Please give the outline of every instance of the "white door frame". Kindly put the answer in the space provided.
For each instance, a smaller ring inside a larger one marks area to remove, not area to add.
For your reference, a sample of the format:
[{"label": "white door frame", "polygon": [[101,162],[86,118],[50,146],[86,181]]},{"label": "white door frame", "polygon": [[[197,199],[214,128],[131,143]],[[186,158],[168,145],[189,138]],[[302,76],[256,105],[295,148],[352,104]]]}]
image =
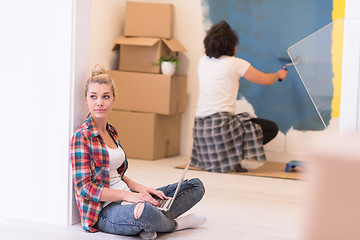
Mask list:
[{"label": "white door frame", "polygon": [[[70,105],[70,115],[69,126],[70,136],[72,136],[74,131],[84,120],[86,116],[86,109],[84,101],[84,83],[89,76],[90,60],[90,41],[91,19],[91,1],[87,0],[73,0],[72,27],[72,39],[71,80],[70,78],[71,84],[70,94],[71,98]],[[80,222],[80,218],[74,196],[71,166],[69,161],[68,193],[68,213],[67,224],[72,225]]]},{"label": "white door frame", "polygon": [[360,34],[359,29],[353,26],[360,26],[360,2],[357,0],[345,0],[345,13],[344,30],[343,49],[342,76],[341,91],[340,114],[340,133],[344,134],[357,132],[360,133]]}]

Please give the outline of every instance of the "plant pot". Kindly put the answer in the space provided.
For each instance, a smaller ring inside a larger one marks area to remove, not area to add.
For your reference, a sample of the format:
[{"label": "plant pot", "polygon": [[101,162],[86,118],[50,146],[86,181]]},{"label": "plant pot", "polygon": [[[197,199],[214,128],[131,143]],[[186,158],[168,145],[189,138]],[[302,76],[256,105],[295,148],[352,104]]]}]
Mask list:
[{"label": "plant pot", "polygon": [[161,70],[162,74],[169,75],[173,75],[175,73],[176,69],[176,63],[164,61],[162,62],[161,63]]}]

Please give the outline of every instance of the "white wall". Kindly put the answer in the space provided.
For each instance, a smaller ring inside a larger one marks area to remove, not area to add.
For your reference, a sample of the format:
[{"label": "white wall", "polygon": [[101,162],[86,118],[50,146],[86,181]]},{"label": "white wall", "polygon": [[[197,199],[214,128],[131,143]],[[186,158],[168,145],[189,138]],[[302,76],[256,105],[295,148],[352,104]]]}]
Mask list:
[{"label": "white wall", "polygon": [[[1,31],[0,48],[1,55],[0,62],[2,84],[0,98],[2,103],[1,112],[1,167],[0,182],[2,182],[0,204],[0,217],[6,217],[50,223],[66,224],[68,220],[68,202],[70,198],[68,194],[69,175],[68,148],[74,122],[78,122],[79,116],[70,111],[78,108],[73,104],[72,97],[74,75],[78,73],[79,69],[75,69],[73,58],[74,35],[73,18],[76,9],[74,0],[13,0],[2,1],[0,11],[0,27]],[[87,70],[89,66],[89,59],[86,63]],[[87,27],[91,23],[88,19]]]},{"label": "white wall", "polygon": [[342,80],[341,91],[340,131],[344,133],[356,131],[360,134],[360,76],[359,72],[360,62],[360,2],[357,0],[345,0],[345,19],[344,32],[343,55]]}]

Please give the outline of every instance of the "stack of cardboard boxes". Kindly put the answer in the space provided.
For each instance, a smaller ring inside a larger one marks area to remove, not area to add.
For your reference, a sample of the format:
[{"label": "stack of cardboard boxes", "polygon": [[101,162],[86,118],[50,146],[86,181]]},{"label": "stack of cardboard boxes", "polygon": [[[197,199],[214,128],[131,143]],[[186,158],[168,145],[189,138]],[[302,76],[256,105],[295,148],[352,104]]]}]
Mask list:
[{"label": "stack of cardboard boxes", "polygon": [[126,9],[124,35],[114,41],[115,48],[120,48],[119,70],[113,70],[108,72],[117,86],[116,100],[109,121],[118,129],[120,141],[128,157],[152,160],[177,155],[179,151],[180,137],[180,113],[185,112],[186,102],[186,75],[165,75],[161,74],[160,66],[153,65],[161,56],[168,57],[176,55],[180,52],[186,51],[182,44],[172,37],[173,30],[174,8],[172,4],[132,2],[126,2]]}]

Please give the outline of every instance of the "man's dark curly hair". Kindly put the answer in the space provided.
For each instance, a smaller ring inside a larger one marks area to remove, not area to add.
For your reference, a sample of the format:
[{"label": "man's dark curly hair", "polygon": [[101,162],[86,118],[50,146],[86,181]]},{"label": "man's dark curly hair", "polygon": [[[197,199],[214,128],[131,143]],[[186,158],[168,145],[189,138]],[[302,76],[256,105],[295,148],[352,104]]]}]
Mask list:
[{"label": "man's dark curly hair", "polygon": [[235,47],[239,41],[237,36],[230,26],[226,21],[223,20],[218,23],[212,26],[207,32],[207,34],[204,40],[205,52],[207,56],[217,58],[224,55],[230,56],[234,56]]}]

